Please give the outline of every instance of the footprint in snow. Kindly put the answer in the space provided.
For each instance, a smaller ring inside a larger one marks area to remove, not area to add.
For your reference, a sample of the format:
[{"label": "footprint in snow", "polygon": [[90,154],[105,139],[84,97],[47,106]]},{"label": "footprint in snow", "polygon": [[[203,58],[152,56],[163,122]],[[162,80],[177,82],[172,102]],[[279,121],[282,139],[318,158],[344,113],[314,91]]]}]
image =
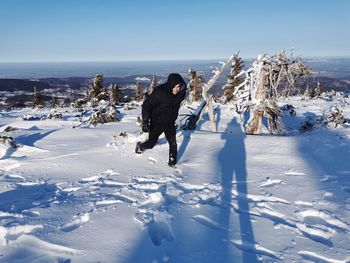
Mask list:
[{"label": "footprint in snow", "polygon": [[158,160],[152,157],[148,157],[148,161],[152,164],[154,164],[158,163]]},{"label": "footprint in snow", "polygon": [[179,168],[175,168],[175,174],[179,176],[183,174],[182,170]]},{"label": "footprint in snow", "polygon": [[322,182],[327,182],[334,183],[332,182],[336,183],[338,181],[338,177],[333,175],[325,175],[319,180]]},{"label": "footprint in snow", "polygon": [[83,224],[89,221],[89,213],[82,213],[77,215],[76,215],[72,218],[71,222],[68,223],[63,225],[60,229],[61,231],[65,232],[69,232],[74,230],[79,227]]},{"label": "footprint in snow", "polygon": [[265,181],[264,179],[264,181],[260,183],[260,187],[272,187],[276,185],[282,184],[282,181],[278,179],[272,179],[268,177],[267,177]]},{"label": "footprint in snow", "polygon": [[174,235],[170,222],[171,216],[164,212],[158,212],[153,215],[153,220],[148,223],[147,225],[148,229],[148,233],[152,241],[152,242],[155,246],[159,246],[162,244],[162,240],[166,240],[166,241],[170,242],[174,240]]},{"label": "footprint in snow", "polygon": [[284,172],[284,175],[289,176],[305,176],[306,174],[302,172],[295,171],[294,169],[289,169],[288,171]]}]

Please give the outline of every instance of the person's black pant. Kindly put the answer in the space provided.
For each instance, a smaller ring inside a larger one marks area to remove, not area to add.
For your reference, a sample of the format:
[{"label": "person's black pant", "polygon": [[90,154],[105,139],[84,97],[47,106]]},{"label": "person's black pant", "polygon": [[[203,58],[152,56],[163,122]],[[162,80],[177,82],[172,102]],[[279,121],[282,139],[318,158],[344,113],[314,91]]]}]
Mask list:
[{"label": "person's black pant", "polygon": [[150,149],[154,147],[157,142],[160,135],[164,132],[164,133],[169,145],[169,165],[175,165],[177,162],[177,150],[176,133],[176,129],[174,124],[170,124],[166,125],[162,124],[164,125],[152,125],[152,128],[150,132],[149,131],[149,136],[148,140],[140,144],[140,146],[141,150]]}]

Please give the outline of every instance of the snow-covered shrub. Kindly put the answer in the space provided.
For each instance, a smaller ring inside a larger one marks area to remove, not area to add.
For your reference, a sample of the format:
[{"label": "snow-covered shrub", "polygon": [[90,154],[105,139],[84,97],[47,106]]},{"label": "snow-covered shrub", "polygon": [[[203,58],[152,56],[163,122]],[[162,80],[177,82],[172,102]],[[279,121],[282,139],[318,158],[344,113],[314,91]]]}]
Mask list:
[{"label": "snow-covered shrub", "polygon": [[46,116],[42,117],[41,120],[51,119],[55,120],[58,119],[62,119],[63,117],[62,113],[55,112],[51,112],[53,113],[50,113]]},{"label": "snow-covered shrub", "polygon": [[300,132],[307,132],[311,130],[314,126],[315,124],[311,119],[310,117],[307,117],[303,123],[301,125],[299,129]]},{"label": "snow-covered shrub", "polygon": [[20,146],[15,143],[15,139],[13,137],[5,135],[0,135],[0,143],[8,147],[14,148],[18,148]]},{"label": "snow-covered shrub", "polygon": [[280,110],[281,110],[287,113],[288,113],[289,116],[296,116],[296,112],[294,106],[290,104],[286,104],[282,106],[281,105]]},{"label": "snow-covered shrub", "polygon": [[139,105],[133,102],[130,102],[124,105],[124,110],[128,111],[129,110],[133,110],[137,108],[138,106]]},{"label": "snow-covered shrub", "polygon": [[87,104],[88,101],[87,98],[84,98],[76,100],[75,104],[74,106],[79,108],[85,106],[83,105]]},{"label": "snow-covered shrub", "polygon": [[108,109],[102,108],[99,109],[94,112],[88,120],[87,123],[88,125],[97,126],[98,124],[102,124],[106,123],[119,121],[119,120],[116,116],[117,112],[116,108],[112,106],[109,106]]},{"label": "snow-covered shrub", "polygon": [[122,131],[124,132],[120,132],[118,135],[118,137],[123,138],[129,137],[128,136],[128,135],[126,131]]},{"label": "snow-covered shrub", "polygon": [[18,128],[10,126],[7,126],[4,130],[4,132],[9,132],[19,130]]},{"label": "snow-covered shrub", "polygon": [[28,115],[22,115],[20,118],[25,121],[32,121],[41,120],[43,116],[35,116],[27,114]]},{"label": "snow-covered shrub", "polygon": [[103,85],[103,75],[101,74],[96,74],[94,78],[90,81],[89,88],[85,97],[77,100],[74,100],[72,107],[78,107],[78,108],[86,106],[89,107],[98,107],[101,101],[109,101],[111,105],[115,105],[121,98],[121,92],[120,87],[115,84],[110,85],[108,88],[104,88]]},{"label": "snow-covered shrub", "polygon": [[328,126],[336,128],[340,125],[344,124],[346,121],[345,117],[343,115],[341,110],[336,106],[332,106],[328,113],[327,114],[327,118],[326,118]]}]

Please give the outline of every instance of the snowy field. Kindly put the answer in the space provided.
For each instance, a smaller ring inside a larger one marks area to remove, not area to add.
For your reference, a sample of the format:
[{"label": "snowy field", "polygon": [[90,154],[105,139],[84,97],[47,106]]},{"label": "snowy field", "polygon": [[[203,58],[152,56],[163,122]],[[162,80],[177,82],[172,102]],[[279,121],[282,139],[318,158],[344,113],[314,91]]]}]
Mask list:
[{"label": "snowy field", "polygon": [[[348,262],[350,258],[350,130],[348,125],[336,128],[317,126],[307,133],[300,133],[297,129],[306,116],[313,118],[323,115],[334,103],[341,108],[346,118],[350,118],[349,99],[332,101],[295,97],[282,102],[292,104],[296,110],[296,117],[285,117],[286,125],[291,128],[286,135],[276,136],[272,135],[250,136],[242,132],[241,117],[226,105],[216,105],[217,133],[210,132],[208,117],[205,113],[195,132],[188,131],[178,132],[179,163],[176,170],[167,166],[168,148],[165,138],[161,137],[157,146],[141,155],[134,154],[135,143],[146,138],[146,134],[140,135],[136,120],[141,111],[140,105],[130,110],[120,109],[121,121],[97,126],[72,128],[79,123],[78,112],[68,108],[59,110],[63,115],[63,120],[21,120],[22,115],[42,116],[48,114],[49,110],[29,109],[0,113],[0,133],[9,125],[19,130],[3,134],[14,136],[21,147],[12,150],[0,143],[0,262],[160,262]],[[126,137],[118,136],[125,131]]]}]

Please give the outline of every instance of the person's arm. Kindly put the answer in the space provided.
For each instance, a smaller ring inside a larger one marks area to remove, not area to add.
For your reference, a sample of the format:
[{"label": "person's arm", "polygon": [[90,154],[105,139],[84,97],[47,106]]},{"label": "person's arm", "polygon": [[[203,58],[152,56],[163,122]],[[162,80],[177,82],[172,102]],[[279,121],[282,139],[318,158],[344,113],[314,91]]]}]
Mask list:
[{"label": "person's arm", "polygon": [[150,117],[152,109],[152,105],[151,101],[150,96],[147,96],[145,100],[142,105],[142,118],[143,122],[149,121],[150,119]]},{"label": "person's arm", "polygon": [[142,120],[143,126],[145,125],[147,126],[142,128],[144,129],[144,128],[149,130],[150,125],[151,113],[154,106],[156,106],[157,102],[157,96],[158,98],[157,92],[155,89],[150,95],[146,96],[146,98],[142,105]]}]

